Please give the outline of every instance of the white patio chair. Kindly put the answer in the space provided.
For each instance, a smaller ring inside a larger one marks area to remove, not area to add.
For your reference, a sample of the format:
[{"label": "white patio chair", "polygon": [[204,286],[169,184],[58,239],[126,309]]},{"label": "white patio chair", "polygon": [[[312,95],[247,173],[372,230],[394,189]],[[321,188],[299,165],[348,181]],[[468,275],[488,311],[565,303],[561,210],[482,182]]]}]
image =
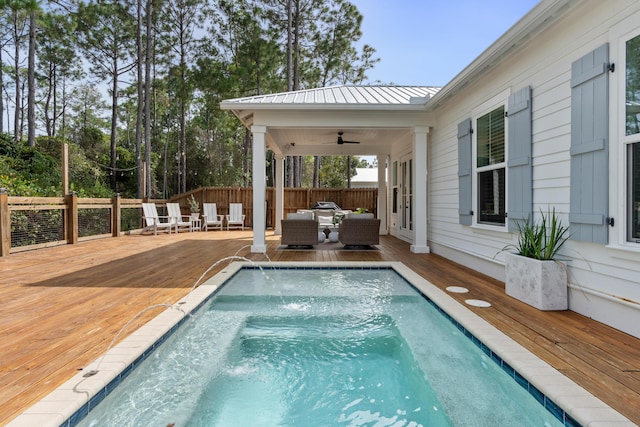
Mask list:
[{"label": "white patio chair", "polygon": [[245,216],[243,213],[243,208],[242,203],[230,203],[229,208],[229,213],[226,217],[227,223],[227,231],[233,226],[235,228],[240,228],[244,231],[244,224]]},{"label": "white patio chair", "polygon": [[143,213],[145,221],[146,226],[143,228],[142,233],[148,230],[153,230],[153,234],[157,235],[158,230],[162,231],[166,231],[170,234],[173,225],[169,216],[158,216],[157,209],[155,203],[142,203]]},{"label": "white patio chair", "polygon": [[190,231],[193,231],[192,226],[191,215],[182,215],[181,212],[180,207],[178,203],[167,203],[167,214],[171,217],[171,221],[175,228],[177,233],[181,229]]},{"label": "white patio chair", "polygon": [[209,225],[213,230],[218,226],[222,232],[223,227],[223,223],[224,215],[218,215],[216,203],[203,203],[203,222],[205,231],[208,231]]}]

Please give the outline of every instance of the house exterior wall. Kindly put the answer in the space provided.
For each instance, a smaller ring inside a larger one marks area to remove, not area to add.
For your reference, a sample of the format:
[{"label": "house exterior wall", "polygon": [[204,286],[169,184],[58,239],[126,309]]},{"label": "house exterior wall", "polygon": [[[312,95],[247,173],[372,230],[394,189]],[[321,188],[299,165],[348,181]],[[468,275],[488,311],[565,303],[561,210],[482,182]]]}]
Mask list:
[{"label": "house exterior wall", "polygon": [[[459,202],[457,130],[460,122],[477,114],[509,95],[527,86],[532,87],[532,126],[533,214],[553,208],[559,213],[565,225],[569,224],[571,184],[571,75],[572,63],[605,43],[610,43],[609,61],[616,63],[620,54],[620,36],[635,28],[640,28],[640,2],[633,0],[617,0],[613,1],[585,0],[574,3],[565,15],[499,63],[492,64],[488,72],[435,109],[436,123],[428,136],[428,233],[430,250],[504,281],[504,247],[517,241],[515,233],[497,227],[477,225],[459,225],[458,212]],[[609,244],[586,243],[572,240],[565,245],[560,255],[569,262],[569,308],[640,338],[640,244],[625,244],[621,226],[625,220],[624,196],[625,174],[624,151],[620,142],[619,109],[620,80],[624,75],[624,69],[620,68],[609,74],[610,90],[609,133],[609,214],[616,218],[617,226],[609,228]]]}]

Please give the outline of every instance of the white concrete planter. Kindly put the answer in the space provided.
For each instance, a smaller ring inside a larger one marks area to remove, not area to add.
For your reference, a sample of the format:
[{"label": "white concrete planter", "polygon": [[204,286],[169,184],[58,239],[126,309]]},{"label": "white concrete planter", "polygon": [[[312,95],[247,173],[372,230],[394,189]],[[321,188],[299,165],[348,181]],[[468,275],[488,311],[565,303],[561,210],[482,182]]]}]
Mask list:
[{"label": "white concrete planter", "polygon": [[557,261],[543,261],[525,257],[515,254],[508,253],[505,258],[506,274],[505,290],[507,294],[541,310],[564,310],[568,309],[567,284],[567,272],[565,263]]}]

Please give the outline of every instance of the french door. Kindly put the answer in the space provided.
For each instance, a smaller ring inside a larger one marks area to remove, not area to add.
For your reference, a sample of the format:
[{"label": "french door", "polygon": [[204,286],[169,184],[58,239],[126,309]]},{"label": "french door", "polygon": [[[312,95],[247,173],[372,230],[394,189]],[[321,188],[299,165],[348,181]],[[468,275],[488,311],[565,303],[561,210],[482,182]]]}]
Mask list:
[{"label": "french door", "polygon": [[400,217],[399,226],[399,233],[407,237],[412,237],[413,214],[412,213],[413,189],[412,174],[413,162],[412,158],[405,157],[400,159],[400,200],[399,213]]}]

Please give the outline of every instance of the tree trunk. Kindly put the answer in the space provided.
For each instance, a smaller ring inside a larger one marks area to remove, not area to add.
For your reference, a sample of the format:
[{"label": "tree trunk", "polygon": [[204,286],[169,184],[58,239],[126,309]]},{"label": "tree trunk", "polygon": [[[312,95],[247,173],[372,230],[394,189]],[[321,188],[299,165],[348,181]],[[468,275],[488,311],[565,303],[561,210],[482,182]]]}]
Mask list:
[{"label": "tree trunk", "polygon": [[[116,154],[117,118],[118,102],[118,82],[117,75],[113,75],[112,92],[112,108],[110,144],[110,179],[111,189],[115,192],[117,192],[116,172],[117,167]],[[117,70],[117,60],[114,59],[113,70]]]},{"label": "tree trunk", "polygon": [[154,42],[153,37],[152,28],[153,0],[147,0],[146,21],[146,42],[145,69],[145,88],[144,92],[145,106],[144,138],[145,146],[145,162],[147,166],[145,171],[146,175],[146,180],[145,197],[151,197],[151,152],[150,129],[151,125],[150,108],[151,64],[153,51],[152,47]]},{"label": "tree trunk", "polygon": [[14,122],[14,138],[17,142],[21,140],[20,125],[20,107],[22,103],[21,100],[19,67],[20,63],[19,57],[20,51],[18,31],[15,22],[14,29],[14,40],[15,50],[14,54],[15,78],[15,99]]},{"label": "tree trunk", "polygon": [[182,177],[181,186],[179,189],[179,192],[186,192],[187,171],[186,164],[186,111],[185,100],[181,98],[180,107],[180,156],[181,162],[180,169]]},{"label": "tree trunk", "polygon": [[[51,105],[54,94],[54,85],[53,85],[55,69],[54,65],[50,61],[49,65],[48,76],[48,86],[46,96],[44,102],[44,116],[46,132],[48,136],[54,136],[54,132],[53,125],[55,118],[55,110],[51,112],[52,105]],[[55,108],[55,103],[53,107]]]},{"label": "tree trunk", "polygon": [[298,90],[300,85],[299,64],[299,57],[300,59],[299,51],[300,29],[300,0],[295,0],[295,6],[294,22],[293,49],[293,85],[292,90]]},{"label": "tree trunk", "polygon": [[30,27],[29,32],[28,63],[28,89],[27,122],[28,144],[31,147],[35,147],[35,62],[36,40],[36,12],[34,9],[30,14],[29,23]]},{"label": "tree trunk", "polygon": [[293,187],[293,175],[294,177],[293,170],[294,170],[293,165],[293,161],[294,157],[292,156],[287,156],[286,159],[286,187]]},{"label": "tree trunk", "polygon": [[292,34],[292,0],[287,0],[287,90],[291,91],[293,87],[293,73],[292,69],[293,57]]},{"label": "tree trunk", "polygon": [[2,54],[2,49],[0,49],[0,133],[4,133],[4,100],[3,96],[4,90],[4,78],[2,69],[3,65]]},{"label": "tree trunk", "polygon": [[142,20],[142,0],[137,0],[137,20],[136,37],[137,59],[137,114],[135,130],[135,149],[137,174],[136,191],[136,198],[143,198],[143,176],[144,170],[142,166],[142,153],[141,149],[142,141],[142,126],[144,102],[142,61],[143,63]]},{"label": "tree trunk", "polygon": [[314,156],[314,163],[313,184],[313,188],[320,188],[320,180],[319,173],[321,160],[321,156]]}]

